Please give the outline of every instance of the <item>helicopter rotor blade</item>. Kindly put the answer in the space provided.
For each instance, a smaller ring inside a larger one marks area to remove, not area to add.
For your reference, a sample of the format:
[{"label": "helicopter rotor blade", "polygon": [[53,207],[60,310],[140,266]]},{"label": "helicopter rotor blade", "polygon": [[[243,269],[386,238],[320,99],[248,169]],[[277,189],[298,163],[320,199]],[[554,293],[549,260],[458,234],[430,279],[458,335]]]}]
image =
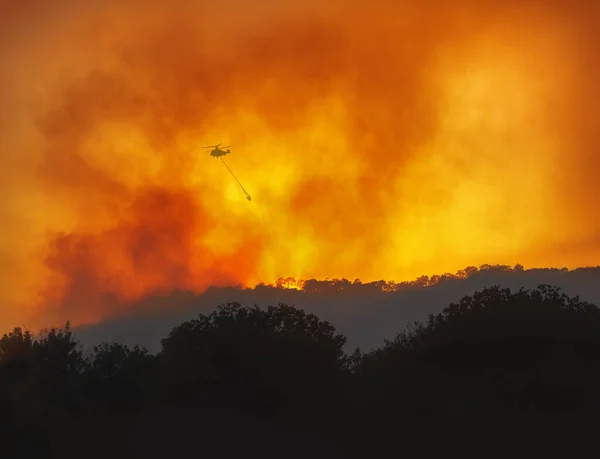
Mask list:
[{"label": "helicopter rotor blade", "polygon": [[222,149],[229,148],[232,146],[230,145],[231,146],[219,147]]}]

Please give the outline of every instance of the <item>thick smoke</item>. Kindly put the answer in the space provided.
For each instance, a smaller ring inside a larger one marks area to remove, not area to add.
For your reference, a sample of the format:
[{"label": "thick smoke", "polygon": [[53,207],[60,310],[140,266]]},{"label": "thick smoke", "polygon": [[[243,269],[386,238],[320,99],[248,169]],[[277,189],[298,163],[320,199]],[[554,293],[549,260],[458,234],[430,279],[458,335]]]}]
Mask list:
[{"label": "thick smoke", "polygon": [[[176,288],[201,290],[210,285],[249,285],[283,276],[405,279],[486,263],[571,266],[597,264],[600,248],[600,219],[597,214],[600,117],[599,7],[588,1],[419,1],[284,2],[228,0],[155,2],[113,1],[4,2],[0,4],[0,168],[3,172],[0,240],[1,326],[28,319],[92,321],[115,314],[113,299],[127,300]],[[228,163],[254,198],[249,204],[222,164],[199,147],[221,142],[234,145]]]}]

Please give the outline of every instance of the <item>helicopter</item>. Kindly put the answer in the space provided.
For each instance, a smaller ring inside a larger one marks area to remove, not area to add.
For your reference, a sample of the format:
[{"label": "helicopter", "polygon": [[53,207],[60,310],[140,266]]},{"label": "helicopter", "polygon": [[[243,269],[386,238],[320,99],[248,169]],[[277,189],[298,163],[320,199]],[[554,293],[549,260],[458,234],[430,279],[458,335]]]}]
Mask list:
[{"label": "helicopter", "polygon": [[232,153],[229,149],[225,151],[224,149],[226,148],[230,148],[232,146],[222,147],[223,148],[222,150],[219,143],[218,145],[203,147],[204,148],[210,148],[214,150],[210,151],[210,155],[216,158],[218,158],[226,155]]},{"label": "helicopter", "polygon": [[218,145],[203,147],[204,148],[211,148],[210,155],[215,158],[219,158],[239,185],[241,188],[247,200],[251,202],[251,197],[247,191],[244,188],[233,172],[226,163],[222,157],[232,152],[228,149],[225,152],[224,148],[229,148],[231,146],[224,147],[220,147],[221,144],[216,144]]}]

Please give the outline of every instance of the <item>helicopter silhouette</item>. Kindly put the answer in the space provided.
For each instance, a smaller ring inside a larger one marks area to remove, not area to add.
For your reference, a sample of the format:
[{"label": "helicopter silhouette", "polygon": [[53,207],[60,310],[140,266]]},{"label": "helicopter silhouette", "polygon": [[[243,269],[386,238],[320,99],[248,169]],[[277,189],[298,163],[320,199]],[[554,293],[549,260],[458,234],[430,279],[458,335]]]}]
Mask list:
[{"label": "helicopter silhouette", "polygon": [[225,150],[222,149],[226,148],[230,148],[230,146],[220,148],[221,143],[216,145],[204,147],[202,148],[211,148],[210,155],[215,158],[219,158],[239,185],[244,193],[247,200],[251,202],[251,196],[244,188],[238,179],[233,172],[226,163],[222,156],[232,153],[229,149]]},{"label": "helicopter silhouette", "polygon": [[222,147],[223,148],[222,150],[219,143],[218,145],[203,147],[204,148],[209,148],[213,149],[210,153],[211,156],[217,158],[224,156],[231,153],[229,149],[225,151],[224,148],[229,148],[232,146]]}]

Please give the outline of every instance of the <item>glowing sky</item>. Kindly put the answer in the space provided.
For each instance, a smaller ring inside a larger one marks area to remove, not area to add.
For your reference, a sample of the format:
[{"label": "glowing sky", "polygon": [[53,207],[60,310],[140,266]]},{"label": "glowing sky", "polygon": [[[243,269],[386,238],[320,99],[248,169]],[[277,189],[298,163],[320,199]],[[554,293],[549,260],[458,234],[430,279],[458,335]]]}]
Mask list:
[{"label": "glowing sky", "polygon": [[[600,232],[598,167],[600,148],[600,7],[593,1],[407,1],[355,0],[342,2],[241,0],[197,1],[39,1],[0,1],[0,280],[0,329],[25,321],[69,318],[77,323],[113,315],[105,295],[127,299],[177,288],[200,290],[209,285],[252,285],[282,276],[404,280],[486,263],[570,267],[599,264]],[[234,145],[227,162],[254,199],[249,203],[224,166],[200,147],[221,142]]]}]

